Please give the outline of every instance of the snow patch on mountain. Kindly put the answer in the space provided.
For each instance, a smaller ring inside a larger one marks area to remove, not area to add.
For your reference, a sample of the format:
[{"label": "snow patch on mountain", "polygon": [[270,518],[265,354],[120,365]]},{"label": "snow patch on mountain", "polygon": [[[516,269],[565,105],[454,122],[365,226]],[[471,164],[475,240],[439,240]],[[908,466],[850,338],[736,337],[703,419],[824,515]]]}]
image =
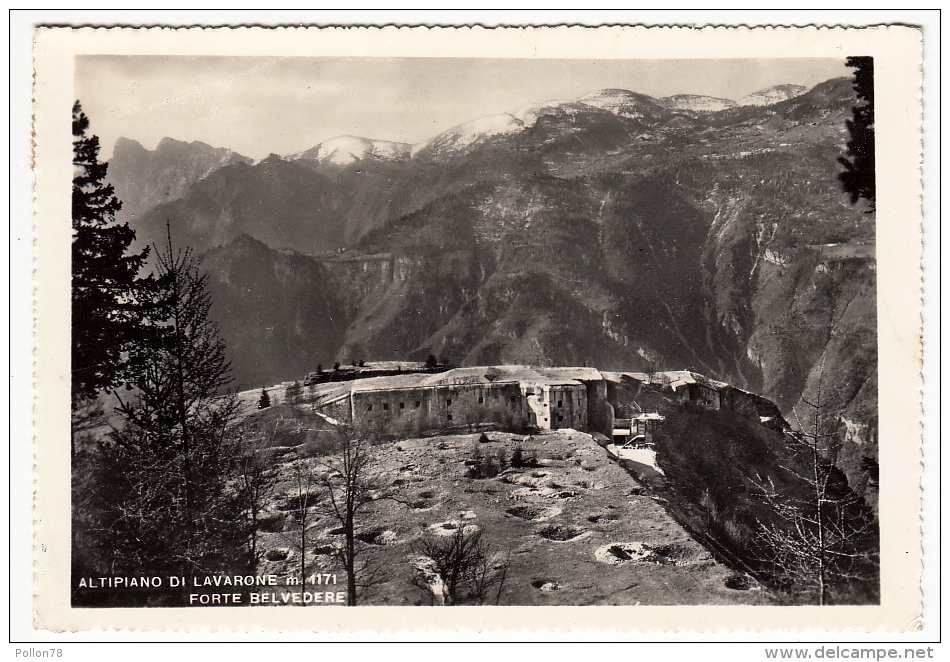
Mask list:
[{"label": "snow patch on mountain", "polygon": [[679,94],[662,98],[659,101],[668,108],[680,110],[688,110],[698,112],[714,112],[735,107],[737,104],[734,100],[701,95],[685,94]]},{"label": "snow patch on mountain", "polygon": [[496,137],[511,135],[531,128],[543,116],[574,116],[596,108],[627,119],[639,119],[645,122],[658,121],[671,109],[701,112],[712,112],[733,108],[739,105],[766,105],[802,94],[807,89],[797,85],[778,85],[745,97],[740,103],[730,99],[700,95],[682,94],[658,99],[623,89],[604,89],[589,93],[573,101],[549,101],[526,106],[514,112],[482,117],[451,128],[428,140],[412,146],[410,154],[414,157],[419,154],[437,157],[468,150],[479,143]]},{"label": "snow patch on mountain", "polygon": [[372,158],[380,160],[395,161],[404,160],[410,156],[411,145],[403,143],[381,140],[376,140],[353,136],[341,136],[325,141],[307,151],[292,156],[291,159],[313,159],[326,163],[331,163],[337,165],[347,165],[363,159]]},{"label": "snow patch on mountain", "polygon": [[534,104],[524,107],[513,113],[513,116],[520,120],[524,123],[524,128],[529,128],[533,126],[541,116],[558,114],[565,115],[574,115],[581,112],[581,108],[576,105],[569,102],[547,101],[542,103]]},{"label": "snow patch on mountain", "polygon": [[799,96],[807,91],[806,87],[799,85],[787,84],[773,86],[756,92],[746,96],[739,100],[739,105],[746,106],[762,106],[774,104],[792,98]]},{"label": "snow patch on mountain", "polygon": [[581,103],[608,111],[616,115],[628,118],[637,119],[643,117],[641,106],[644,100],[649,98],[644,95],[640,95],[627,90],[619,89],[603,89],[580,97],[577,101]]},{"label": "snow patch on mountain", "polygon": [[461,151],[474,144],[496,136],[511,134],[523,130],[526,122],[511,114],[505,113],[479,118],[456,126],[423,143],[418,144],[412,147],[412,156],[424,150],[435,153],[450,151]]}]

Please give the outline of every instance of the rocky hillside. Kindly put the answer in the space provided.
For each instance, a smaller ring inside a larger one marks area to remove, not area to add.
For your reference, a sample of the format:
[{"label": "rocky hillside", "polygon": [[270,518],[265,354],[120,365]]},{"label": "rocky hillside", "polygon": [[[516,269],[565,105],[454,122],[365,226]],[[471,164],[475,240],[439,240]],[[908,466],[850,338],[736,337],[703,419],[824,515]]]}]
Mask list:
[{"label": "rocky hillside", "polygon": [[[402,440],[373,447],[373,471],[380,485],[392,486],[395,498],[374,501],[360,520],[357,538],[362,559],[369,568],[385,569],[371,589],[360,592],[360,605],[438,605],[426,582],[412,581],[419,571],[419,551],[425,539],[448,541],[460,528],[467,534],[480,532],[484,543],[507,567],[502,591],[493,590],[485,603],[507,605],[774,604],[774,598],[750,577],[732,570],[702,547],[663,507],[650,490],[625,471],[587,434],[568,430],[519,436],[501,431]],[[302,407],[289,416],[285,406],[250,414],[245,422],[249,436],[270,440],[282,432],[281,445],[272,450],[280,480],[262,509],[260,544],[264,556],[258,570],[284,578],[299,575],[301,550],[309,572],[340,572],[334,553],[342,535],[332,518],[314,518],[305,550],[295,544],[300,534],[294,508],[299,502],[299,487],[293,483],[295,455],[288,446],[306,445],[305,434],[316,439],[322,421]],[[493,470],[483,472],[478,457]],[[307,433],[292,434],[302,427]]]},{"label": "rocky hillside", "polygon": [[276,251],[245,234],[225,246],[214,249],[203,257],[202,266],[209,274],[209,289],[212,297],[214,315],[228,348],[237,388],[248,388],[270,384],[280,375],[297,376],[303,366],[331,365],[348,321],[340,301],[326,284],[328,275],[321,264],[293,251]]},{"label": "rocky hillside", "polygon": [[[291,160],[273,156],[255,165],[236,163],[219,168],[187,188],[179,198],[151,208],[133,223],[145,239],[162,232],[167,218],[178,240],[211,252],[205,264],[216,284],[216,308],[241,381],[294,379],[330,359],[424,358],[431,353],[461,364],[516,363],[594,365],[604,369],[693,368],[773,399],[794,426],[802,392],[835,394],[823,407],[824,424],[838,436],[833,452],[856,490],[873,490],[877,432],[874,216],[850,205],[836,178],[854,97],[850,80],[837,78],[805,91],[790,85],[718,110],[699,111],[625,90],[599,90],[574,101],[545,103],[460,125],[391,158],[358,140],[345,141],[344,149]],[[269,328],[289,330],[279,343],[268,339]],[[243,233],[266,245],[250,251]]]},{"label": "rocky hillside", "polygon": [[167,138],[162,139],[154,151],[148,150],[136,141],[120,138],[115,145],[112,158],[109,163],[109,178],[113,184],[118,198],[123,201],[122,217],[130,218],[159,204],[174,200],[184,195],[188,188],[218,168],[237,163],[250,163],[251,159],[224,148],[215,148],[198,141],[187,143]]}]

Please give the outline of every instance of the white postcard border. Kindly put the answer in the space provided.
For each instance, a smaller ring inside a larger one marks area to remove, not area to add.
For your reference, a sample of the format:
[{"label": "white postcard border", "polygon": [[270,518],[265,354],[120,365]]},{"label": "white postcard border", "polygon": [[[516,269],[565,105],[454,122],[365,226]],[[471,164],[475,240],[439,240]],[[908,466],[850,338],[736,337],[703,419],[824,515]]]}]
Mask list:
[{"label": "white postcard border", "polygon": [[[906,631],[918,628],[920,615],[921,331],[921,181],[921,34],[912,28],[821,29],[817,28],[539,28],[498,30],[405,28],[173,30],[41,29],[36,38],[35,130],[36,182],[35,528],[34,565],[36,628],[40,630],[263,631],[500,631],[675,632]],[[867,607],[488,607],[441,609],[374,607],[314,611],[285,608],[79,609],[69,608],[69,339],[70,183],[72,178],[69,115],[73,99],[73,58],[82,53],[462,57],[595,58],[700,57],[875,56],[878,168],[878,279],[882,605]]]}]

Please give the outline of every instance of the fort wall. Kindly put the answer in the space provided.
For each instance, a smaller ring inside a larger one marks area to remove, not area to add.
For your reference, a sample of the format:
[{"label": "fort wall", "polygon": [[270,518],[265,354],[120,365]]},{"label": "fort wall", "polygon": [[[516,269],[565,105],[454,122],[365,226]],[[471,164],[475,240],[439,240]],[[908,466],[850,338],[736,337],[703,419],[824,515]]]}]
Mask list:
[{"label": "fort wall", "polygon": [[[321,412],[335,420],[352,424],[369,434],[384,437],[410,436],[433,432],[473,430],[488,427],[516,430],[531,428],[550,430],[569,428],[613,436],[616,420],[632,421],[646,412],[655,412],[666,398],[714,409],[730,410],[761,423],[779,426],[786,425],[775,405],[763,398],[694,373],[657,373],[657,379],[635,373],[611,373],[596,379],[589,375],[558,376],[538,374],[509,374],[507,379],[481,378],[481,373],[470,374],[475,380],[464,382],[466,369],[445,373],[455,383],[417,384],[361,384],[357,379],[352,387],[320,405]],[[648,432],[656,432],[656,423]],[[638,430],[639,435],[649,430]]]},{"label": "fort wall", "polygon": [[347,419],[366,432],[382,436],[410,435],[450,429],[472,429],[492,425],[510,429],[522,429],[531,425],[531,419],[519,382],[502,382],[437,386],[409,387],[374,390],[353,390],[347,400],[351,401],[351,412]]},{"label": "fort wall", "polygon": [[521,387],[527,408],[530,413],[531,425],[543,430],[569,428],[587,431],[588,408],[587,403],[587,389],[581,384],[523,384]]}]

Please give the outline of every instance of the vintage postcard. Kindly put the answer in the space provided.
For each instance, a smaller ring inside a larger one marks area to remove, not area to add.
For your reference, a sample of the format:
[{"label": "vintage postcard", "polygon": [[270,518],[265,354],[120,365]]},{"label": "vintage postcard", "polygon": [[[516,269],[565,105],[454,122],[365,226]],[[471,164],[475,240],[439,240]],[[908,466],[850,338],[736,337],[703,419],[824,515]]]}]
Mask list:
[{"label": "vintage postcard", "polygon": [[391,28],[39,29],[35,33],[36,308],[35,625],[40,630],[387,632],[398,630],[684,632],[906,632],[920,626],[921,608],[921,33],[915,28]]}]

